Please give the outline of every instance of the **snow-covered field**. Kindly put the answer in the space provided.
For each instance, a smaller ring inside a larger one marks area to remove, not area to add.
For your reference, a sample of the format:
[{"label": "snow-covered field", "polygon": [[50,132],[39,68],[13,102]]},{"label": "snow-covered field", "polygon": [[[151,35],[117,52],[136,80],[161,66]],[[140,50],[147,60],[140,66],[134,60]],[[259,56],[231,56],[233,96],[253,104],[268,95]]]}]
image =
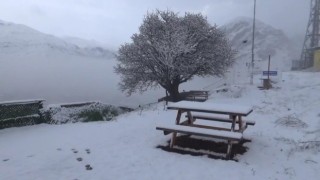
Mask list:
[{"label": "snow-covered field", "polygon": [[[320,173],[320,109],[320,73],[289,72],[283,74],[283,82],[276,84],[274,89],[267,91],[258,90],[255,86],[244,85],[231,87],[231,91],[221,94],[213,94],[209,101],[237,104],[253,105],[254,111],[248,118],[256,121],[256,125],[247,129],[244,135],[252,138],[252,142],[244,145],[249,148],[245,154],[235,156],[238,162],[215,159],[211,159],[205,156],[193,156],[164,151],[156,147],[160,145],[166,145],[170,137],[155,129],[156,125],[160,123],[174,123],[175,111],[165,111],[162,103],[134,112],[119,116],[115,121],[107,122],[83,123],[56,125],[43,124],[34,126],[15,128],[11,128],[0,130],[0,179],[7,180],[25,179],[30,180],[59,180],[72,179],[85,180],[92,179],[96,180],[115,179],[234,179],[277,179],[281,180],[288,179],[319,179]],[[86,165],[90,165],[93,170],[86,170]]]}]

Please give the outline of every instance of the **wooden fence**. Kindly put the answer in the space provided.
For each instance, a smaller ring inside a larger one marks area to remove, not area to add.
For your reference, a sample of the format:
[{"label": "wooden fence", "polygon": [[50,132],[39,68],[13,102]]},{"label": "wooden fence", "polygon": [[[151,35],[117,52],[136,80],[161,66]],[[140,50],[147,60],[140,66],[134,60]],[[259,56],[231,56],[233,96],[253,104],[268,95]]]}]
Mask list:
[{"label": "wooden fence", "polygon": [[0,129],[11,127],[16,127],[29,125],[38,124],[43,122],[43,119],[40,111],[43,107],[43,101],[45,100],[34,100],[30,101],[22,101],[8,102],[4,102],[0,103]]},{"label": "wooden fence", "polygon": [[[182,92],[180,94],[180,100],[194,101],[203,102],[207,100],[208,100],[209,95],[209,91],[193,90],[192,91],[188,91]],[[158,102],[165,101],[171,101],[170,97],[169,96],[167,97],[163,97],[159,99],[158,98]]]}]

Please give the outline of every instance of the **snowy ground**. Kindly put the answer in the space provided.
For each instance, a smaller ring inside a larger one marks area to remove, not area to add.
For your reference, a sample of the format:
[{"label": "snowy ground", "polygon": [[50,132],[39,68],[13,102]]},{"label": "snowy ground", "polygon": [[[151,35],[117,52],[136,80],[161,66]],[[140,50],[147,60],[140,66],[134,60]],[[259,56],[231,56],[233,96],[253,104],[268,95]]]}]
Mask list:
[{"label": "snowy ground", "polygon": [[[146,109],[119,116],[116,121],[106,122],[82,123],[59,125],[49,125],[45,124],[18,128],[11,128],[0,130],[0,179],[11,180],[19,179],[38,180],[79,179],[77,180],[100,179],[194,179],[280,179],[319,179],[320,173],[320,109],[320,73],[302,73],[292,72],[283,74],[283,82],[277,84],[275,88],[269,91],[262,91],[253,86],[233,86],[232,91],[222,94],[213,94],[209,101],[229,103],[236,103],[254,106],[254,111],[248,118],[256,121],[256,125],[247,129],[244,135],[253,138],[252,143],[245,143],[249,150],[243,155],[238,155],[234,158],[239,162],[213,159],[203,156],[193,156],[167,152],[157,148],[158,145],[166,145],[170,136],[164,136],[162,132],[155,130],[156,125],[160,123],[174,123],[175,111],[164,110],[163,104],[157,104]],[[87,171],[85,165],[90,165],[93,169]]]}]

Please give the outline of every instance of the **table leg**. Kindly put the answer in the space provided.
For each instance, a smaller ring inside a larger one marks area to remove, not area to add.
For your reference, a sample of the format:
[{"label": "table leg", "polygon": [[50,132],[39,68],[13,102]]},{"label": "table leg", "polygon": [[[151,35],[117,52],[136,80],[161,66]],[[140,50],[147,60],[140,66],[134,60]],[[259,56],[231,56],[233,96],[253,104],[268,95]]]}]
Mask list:
[{"label": "table leg", "polygon": [[193,124],[193,122],[194,120],[192,115],[190,111],[187,111],[188,121],[189,124]]},{"label": "table leg", "polygon": [[175,131],[174,133],[173,131],[172,136],[170,143],[170,148],[174,148],[172,147],[174,146],[177,133]]},{"label": "table leg", "polygon": [[232,141],[228,140],[228,145],[226,157],[228,159],[232,158],[231,157],[232,143]]},{"label": "table leg", "polygon": [[[175,141],[177,134],[178,133],[174,132],[173,131],[171,140],[170,144],[170,148],[172,148],[174,146],[175,142]],[[178,125],[180,122],[182,111],[183,110],[178,110],[177,116],[176,119],[176,124]]]},{"label": "table leg", "polygon": [[233,115],[230,115],[230,117],[232,120],[231,131],[233,132],[235,128],[235,127],[237,116]]},{"label": "table leg", "polygon": [[238,121],[239,125],[239,131],[242,131],[242,127],[243,129],[242,124],[243,126],[242,120],[242,116],[238,116],[238,119],[239,123]]},{"label": "table leg", "polygon": [[[232,141],[228,140],[228,145],[226,157],[228,159],[232,158],[231,157],[232,145]],[[230,115],[230,117],[232,120],[231,131],[234,132],[236,122],[237,118],[237,116],[235,115]]]},{"label": "table leg", "polygon": [[177,116],[176,119],[176,125],[179,125],[181,117],[182,111],[183,110],[178,110]]}]

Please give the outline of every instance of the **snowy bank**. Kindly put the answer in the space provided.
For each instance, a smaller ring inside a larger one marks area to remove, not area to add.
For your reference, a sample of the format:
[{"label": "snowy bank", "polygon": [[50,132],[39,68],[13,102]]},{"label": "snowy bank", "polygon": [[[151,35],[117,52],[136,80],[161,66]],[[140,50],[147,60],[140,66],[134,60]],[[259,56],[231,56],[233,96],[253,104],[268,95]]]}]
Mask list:
[{"label": "snowy bank", "polygon": [[[155,129],[157,124],[173,124],[176,114],[174,110],[164,110],[164,106],[161,102],[142,111],[137,111],[118,116],[115,121],[53,125],[44,124],[33,126],[0,130],[0,179],[52,180],[61,179],[93,179],[97,180],[114,179],[122,180],[133,179],[153,179],[157,180],[170,179],[229,179],[233,180],[242,179],[252,180],[261,179],[306,179],[317,180],[320,175],[320,158],[319,154],[320,128],[320,84],[319,73],[300,73],[292,72],[283,74],[283,82],[276,85],[274,89],[267,91],[258,90],[257,87],[248,85],[233,87],[231,91],[212,95],[210,101],[224,103],[232,103],[237,102],[254,106],[254,110],[248,118],[256,121],[256,125],[247,129],[245,135],[252,138],[252,142],[244,144],[249,149],[245,154],[236,156],[238,162],[212,159],[205,156],[193,156],[167,152],[156,147],[160,145],[167,145],[170,137]],[[298,126],[292,126],[291,121],[298,122]],[[90,165],[93,170],[87,170],[85,165]],[[82,158],[80,162],[77,158]]]}]

